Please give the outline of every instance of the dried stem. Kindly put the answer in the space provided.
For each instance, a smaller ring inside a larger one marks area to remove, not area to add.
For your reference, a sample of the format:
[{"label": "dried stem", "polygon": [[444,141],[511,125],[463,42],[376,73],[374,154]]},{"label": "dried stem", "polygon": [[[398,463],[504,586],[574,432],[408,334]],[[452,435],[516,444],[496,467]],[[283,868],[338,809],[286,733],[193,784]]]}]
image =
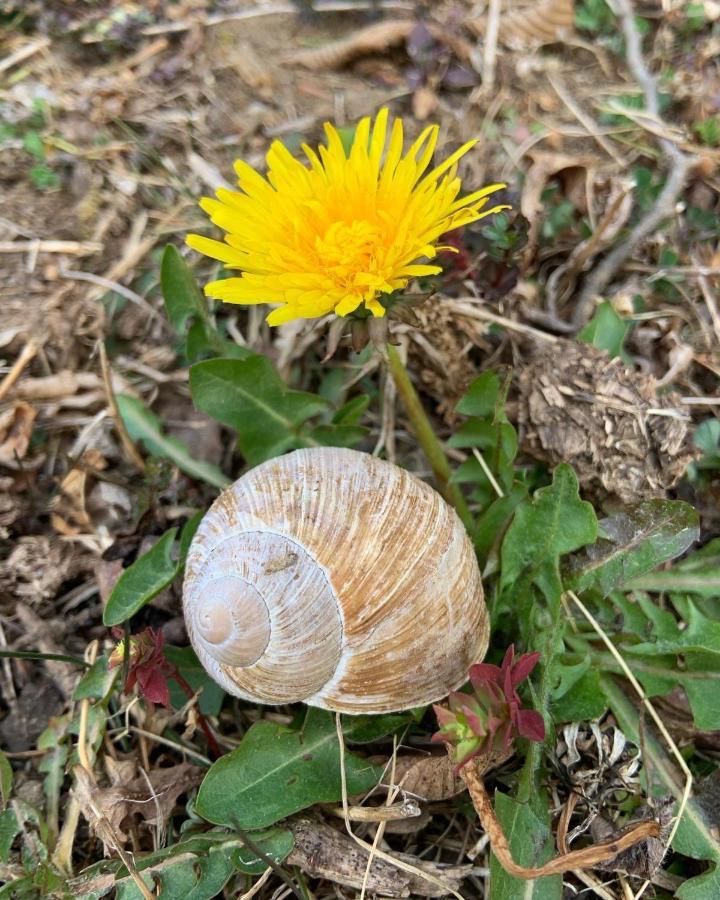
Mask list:
[{"label": "dried stem", "polygon": [[472,760],[460,770],[481,823],[490,838],[492,850],[502,867],[512,876],[528,880],[562,873],[571,870],[592,868],[603,862],[613,859],[617,854],[646,839],[660,836],[660,826],[654,821],[642,822],[614,840],[556,856],[540,867],[527,867],[519,865],[513,860],[508,840],[496,815],[479,770],[477,760]]},{"label": "dried stem", "polygon": [[[217,759],[222,756],[222,752],[210,728],[206,718],[198,706],[196,709],[197,721],[206,738],[211,757],[213,759]],[[175,664],[169,664],[167,670],[167,677],[174,679],[178,685],[191,701],[195,697],[195,693],[192,687],[180,672]]]},{"label": "dried stem", "polygon": [[454,506],[467,530],[471,530],[473,526],[473,519],[465,500],[458,486],[451,483],[452,470],[443,446],[437,437],[397,350],[393,345],[387,344],[387,355],[389,367],[401,399],[418,441],[429,462],[442,493],[448,501]]}]

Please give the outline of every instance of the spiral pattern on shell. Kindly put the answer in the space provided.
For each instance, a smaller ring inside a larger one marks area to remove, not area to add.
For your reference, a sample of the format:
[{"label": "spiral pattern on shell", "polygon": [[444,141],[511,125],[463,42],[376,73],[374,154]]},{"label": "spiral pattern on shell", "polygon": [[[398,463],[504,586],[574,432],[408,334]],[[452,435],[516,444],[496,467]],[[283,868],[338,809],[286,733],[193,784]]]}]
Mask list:
[{"label": "spiral pattern on shell", "polygon": [[483,658],[488,642],[488,619],[474,550],[457,515],[431,487],[397,466],[360,452],[334,448],[299,450],[257,466],[221,494],[201,522],[187,557],[183,607],[191,641],[204,667],[228,692],[256,702],[278,704],[302,700],[312,705],[348,713],[381,713],[414,707],[438,700],[465,681],[469,665]]}]

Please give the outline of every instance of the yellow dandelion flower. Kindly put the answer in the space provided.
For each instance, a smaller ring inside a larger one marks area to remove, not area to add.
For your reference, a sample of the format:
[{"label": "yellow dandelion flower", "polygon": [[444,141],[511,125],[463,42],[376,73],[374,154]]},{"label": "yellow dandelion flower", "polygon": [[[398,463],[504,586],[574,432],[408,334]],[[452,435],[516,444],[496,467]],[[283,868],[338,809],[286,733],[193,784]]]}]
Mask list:
[{"label": "yellow dandelion flower", "polygon": [[441,234],[508,207],[485,208],[490,195],[505,185],[494,184],[460,198],[461,181],[457,176],[457,161],[477,143],[470,140],[428,172],[440,130],[436,124],[426,128],[403,156],[403,124],[397,118],[389,130],[388,109],[382,109],[372,123],[369,117],[360,120],[348,155],[336,129],[326,122],[327,146],[320,146],[317,152],[303,144],[309,165],[295,159],[278,140],[272,144],[267,154],[266,179],[242,160],[235,163],[240,191],[218,190],[215,199],[203,198],[200,205],[214,223],[226,232],[224,242],[193,234],[186,241],[196,250],[241,271],[240,276],[213,281],[205,286],[205,293],[212,298],[238,304],[282,304],[266,318],[271,326],[297,318],[313,318],[333,312],[342,317],[364,308],[378,318],[386,313],[381,298],[406,287],[411,278],[439,274],[442,267],[422,261],[435,258]]}]

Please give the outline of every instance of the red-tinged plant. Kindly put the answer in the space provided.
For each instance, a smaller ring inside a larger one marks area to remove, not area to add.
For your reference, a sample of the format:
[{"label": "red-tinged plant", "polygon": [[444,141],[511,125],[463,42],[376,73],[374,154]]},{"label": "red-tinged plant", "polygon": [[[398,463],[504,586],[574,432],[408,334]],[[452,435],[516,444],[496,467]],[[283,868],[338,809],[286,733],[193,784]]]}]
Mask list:
[{"label": "red-tinged plant", "polygon": [[[118,641],[108,660],[110,668],[123,665],[128,647],[128,673],[123,691],[127,694],[137,684],[141,696],[148,701],[165,706],[170,706],[168,679],[174,679],[190,700],[195,696],[193,689],[174,663],[166,659],[163,651],[164,635],[150,627],[136,635],[131,635],[126,641],[121,627],[114,627],[111,632]],[[205,735],[212,757],[217,758],[221,755],[221,751],[205,717],[198,708],[197,713],[197,722]]]},{"label": "red-tinged plant", "polygon": [[162,632],[149,627],[137,635],[131,636],[125,642],[122,630],[118,628],[113,628],[113,635],[120,640],[108,659],[110,668],[122,665],[128,651],[128,673],[124,687],[124,692],[129,693],[137,683],[142,698],[164,706],[169,706],[170,701],[167,677],[173,674],[175,667],[166,660],[163,651],[164,638]]},{"label": "red-tinged plant", "polygon": [[470,668],[469,677],[473,689],[471,693],[453,692],[448,699],[449,708],[434,706],[440,728],[431,740],[444,742],[453,746],[457,772],[470,760],[480,755],[488,757],[506,752],[517,737],[538,741],[544,740],[545,728],[543,719],[536,711],[522,708],[517,689],[521,682],[529,676],[539,659],[540,653],[523,654],[515,661],[514,645],[510,645],[500,667],[485,663],[475,664]]}]

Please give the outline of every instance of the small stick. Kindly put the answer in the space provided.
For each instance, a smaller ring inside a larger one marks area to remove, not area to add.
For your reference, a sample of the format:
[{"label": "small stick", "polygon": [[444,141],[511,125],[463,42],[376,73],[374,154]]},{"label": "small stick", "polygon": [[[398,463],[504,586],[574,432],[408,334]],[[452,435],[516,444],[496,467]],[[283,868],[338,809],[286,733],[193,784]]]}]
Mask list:
[{"label": "small stick", "polygon": [[104,343],[99,341],[99,351],[102,374],[106,397],[116,429],[122,445],[129,459],[141,472],[145,473],[145,463],[128,432],[120,412],[112,385],[111,372]]},{"label": "small stick", "polygon": [[556,342],[560,339],[556,336],[524,324],[493,313],[481,307],[477,299],[473,297],[466,297],[455,300],[447,301],[443,304],[458,315],[473,319],[494,323],[513,331],[531,336],[549,342]]},{"label": "small stick", "polygon": [[559,97],[597,143],[617,164],[624,168],[627,164],[626,160],[616,152],[610,141],[606,140],[596,122],[579,105],[570,93],[564,80],[548,71],[547,76],[551,85]]},{"label": "small stick", "polygon": [[33,339],[30,339],[25,345],[17,359],[0,384],[0,401],[4,399],[20,376],[25,368],[38,352],[41,348],[41,344]]},{"label": "small stick", "polygon": [[31,252],[37,253],[39,252],[69,254],[81,256],[90,255],[102,251],[104,245],[94,242],[86,242],[51,240],[26,240],[22,241],[0,241],[0,253]]},{"label": "small stick", "polygon": [[359,822],[382,822],[402,820],[419,816],[421,812],[419,805],[414,800],[407,800],[400,803],[377,807],[349,806],[345,812],[342,807],[326,807],[327,812],[339,818],[344,818],[346,814],[350,821]]},{"label": "small stick", "polygon": [[43,38],[24,45],[0,61],[0,73],[4,72],[19,63],[24,61],[38,52],[48,47],[51,43],[49,38]]},{"label": "small stick", "polygon": [[[90,698],[85,698],[81,701],[77,748],[78,756],[81,764],[91,777],[93,777],[92,764],[90,760],[87,748],[87,732],[90,703]],[[88,646],[85,655],[86,661],[90,667],[95,663],[99,648],[99,644],[97,640],[93,640]]]}]

